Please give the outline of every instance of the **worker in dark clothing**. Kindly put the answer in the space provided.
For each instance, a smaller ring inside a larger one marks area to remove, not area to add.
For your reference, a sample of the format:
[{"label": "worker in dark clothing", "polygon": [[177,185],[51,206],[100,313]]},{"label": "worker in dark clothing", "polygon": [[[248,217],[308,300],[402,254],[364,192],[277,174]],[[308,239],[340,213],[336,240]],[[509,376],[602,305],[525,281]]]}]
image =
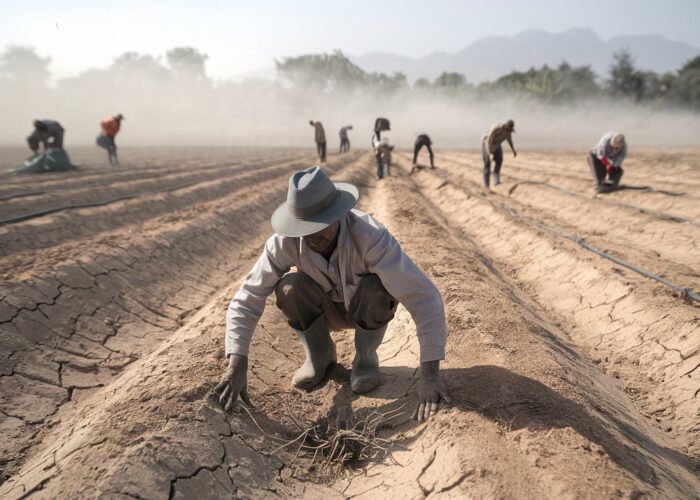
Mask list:
[{"label": "worker in dark clothing", "polygon": [[347,125],[340,128],[339,134],[340,138],[340,146],[339,153],[348,152],[350,148],[350,144],[348,136],[348,131],[353,129],[353,125]]},{"label": "worker in dark clothing", "polygon": [[309,124],[315,128],[315,140],[317,148],[317,153],[319,157],[320,162],[326,162],[326,143],[325,132],[322,123],[317,121],[310,120]]},{"label": "worker in dark clothing", "polygon": [[[596,182],[596,192],[602,192],[611,191],[617,189],[623,173],[622,164],[627,154],[627,146],[625,137],[622,133],[614,132],[608,132],[602,137],[597,145],[590,152],[588,158],[588,162]],[[606,183],[606,177],[610,180]]]},{"label": "worker in dark clothing", "polygon": [[413,163],[414,169],[417,165],[417,158],[420,151],[423,147],[426,147],[429,153],[431,169],[435,169],[434,162],[434,156],[433,151],[431,146],[432,142],[429,136],[424,133],[420,133],[422,134],[417,134],[414,146]]},{"label": "worker in dark clothing", "polygon": [[372,146],[375,156],[377,172],[377,178],[381,180],[384,176],[384,171],[382,161],[382,150],[384,146],[381,136],[381,131],[390,131],[390,122],[388,119],[379,117],[375,121],[373,135],[371,141]]},{"label": "worker in dark clothing", "polygon": [[44,150],[51,148],[63,149],[64,130],[60,123],[54,120],[43,119],[45,120],[35,120],[33,123],[34,127],[34,131],[27,139],[27,143],[34,154],[38,154],[40,144],[43,144]]},{"label": "worker in dark clothing", "polygon": [[501,144],[503,141],[507,141],[513,153],[514,157],[518,155],[514,148],[511,134],[515,132],[513,119],[506,122],[492,126],[488,132],[482,138],[482,150],[484,166],[483,167],[483,181],[486,188],[488,188],[489,184],[491,169],[491,158],[492,156],[495,164],[494,171],[495,186],[500,184],[500,171],[503,160],[503,150]]}]

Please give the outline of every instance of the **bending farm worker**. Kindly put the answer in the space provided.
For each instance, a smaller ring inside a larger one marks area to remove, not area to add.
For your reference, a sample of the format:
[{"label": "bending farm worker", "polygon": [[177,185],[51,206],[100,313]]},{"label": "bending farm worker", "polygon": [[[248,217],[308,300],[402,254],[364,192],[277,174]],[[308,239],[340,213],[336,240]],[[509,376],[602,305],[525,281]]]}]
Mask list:
[{"label": "bending farm worker", "polygon": [[413,165],[414,169],[417,165],[417,158],[420,151],[423,147],[427,148],[429,155],[431,168],[434,169],[434,156],[432,148],[432,142],[429,136],[424,133],[416,134],[416,139],[414,144]]},{"label": "bending farm worker", "polygon": [[495,164],[494,169],[494,177],[495,185],[500,185],[500,172],[503,161],[503,150],[501,144],[503,141],[507,141],[513,153],[514,157],[518,157],[512,141],[512,135],[515,131],[514,126],[514,121],[511,119],[504,123],[495,125],[482,137],[483,173],[483,180],[485,188],[489,188],[490,183],[491,163],[491,156]]},{"label": "bending farm worker", "polygon": [[287,200],[275,210],[271,220],[275,233],[268,240],[259,259],[230,303],[226,320],[226,353],[230,364],[213,393],[225,409],[231,408],[239,396],[248,404],[247,376],[249,348],[255,327],[264,310],[267,297],[275,292],[276,303],[305,349],[307,359],[294,375],[292,385],[309,391],[323,381],[330,366],[336,363],[336,346],[329,332],[354,328],[355,357],[352,363],[351,390],[357,394],[368,393],[380,384],[380,371],[377,350],[400,301],[415,320],[420,350],[419,405],[415,415],[420,421],[437,411],[442,401],[449,403],[449,398],[439,370],[439,362],[444,359],[447,331],[443,302],[439,291],[403,250],[387,229],[371,216],[353,208],[359,196],[357,188],[351,184],[333,183],[318,166],[293,173],[289,181]]},{"label": "bending farm worker", "polygon": [[348,131],[353,129],[353,125],[346,125],[341,127],[339,131],[340,141],[340,146],[339,153],[341,154],[345,152],[348,152],[350,148],[350,144],[348,135]]},{"label": "bending farm worker", "polygon": [[45,151],[51,148],[63,149],[64,129],[59,122],[54,120],[45,119],[43,120],[33,120],[34,131],[27,139],[28,146],[34,154],[38,153],[40,144],[42,144]]},{"label": "bending farm worker", "polygon": [[[588,156],[588,163],[590,167],[596,183],[596,191],[601,192],[613,190],[617,188],[624,172],[622,165],[628,151],[625,137],[622,133],[614,132],[607,132],[600,140],[598,144],[591,150]],[[606,176],[608,180],[606,183]]]},{"label": "bending farm worker", "polygon": [[326,162],[326,141],[324,128],[321,122],[310,120],[310,125],[314,127],[315,131],[315,135],[314,135],[316,144],[318,157],[320,162]]},{"label": "bending farm worker", "polygon": [[115,142],[115,138],[120,129],[121,121],[125,118],[121,113],[116,115],[107,117],[100,122],[101,132],[97,137],[96,142],[98,146],[102,147],[108,151],[108,162],[113,166],[118,165],[117,152],[117,147]]}]

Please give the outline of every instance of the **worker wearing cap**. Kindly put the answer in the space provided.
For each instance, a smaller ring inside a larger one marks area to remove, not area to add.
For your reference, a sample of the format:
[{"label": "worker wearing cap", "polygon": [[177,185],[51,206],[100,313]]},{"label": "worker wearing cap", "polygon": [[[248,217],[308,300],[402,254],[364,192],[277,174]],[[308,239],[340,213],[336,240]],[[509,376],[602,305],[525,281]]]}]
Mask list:
[{"label": "worker wearing cap", "polygon": [[107,150],[109,163],[114,166],[118,165],[117,152],[117,147],[115,142],[115,138],[121,127],[121,122],[124,118],[122,114],[119,114],[107,117],[100,122],[101,131],[96,140],[97,145]]},{"label": "worker wearing cap", "polygon": [[290,178],[286,202],[276,209],[271,220],[275,234],[269,238],[259,259],[230,303],[227,314],[225,343],[230,365],[213,393],[225,410],[234,404],[239,395],[248,403],[247,372],[249,348],[256,325],[263,312],[268,296],[275,293],[277,305],[300,340],[306,353],[306,361],[295,373],[291,384],[308,391],[322,382],[329,367],[336,362],[336,346],[329,332],[354,328],[355,357],[352,364],[351,390],[361,395],[372,390],[381,383],[377,350],[400,302],[415,320],[420,353],[419,405],[415,415],[420,420],[438,410],[440,402],[450,402],[439,369],[440,360],[444,359],[447,331],[443,301],[437,288],[409,257],[386,228],[370,215],[353,208],[359,196],[357,188],[351,184],[333,183],[318,166],[294,173]]},{"label": "worker wearing cap", "polygon": [[495,185],[500,185],[500,172],[503,161],[503,150],[501,144],[503,141],[507,141],[513,153],[514,157],[517,157],[517,152],[515,151],[512,139],[512,135],[515,131],[514,126],[514,121],[511,119],[504,123],[495,125],[482,137],[483,173],[483,181],[486,188],[489,188],[490,183],[491,163],[491,158],[493,158],[494,164],[494,181]]},{"label": "worker wearing cap", "polygon": [[616,132],[607,132],[600,140],[598,144],[591,150],[588,156],[588,162],[596,183],[596,191],[601,192],[613,190],[617,188],[624,172],[622,168],[622,164],[627,154],[627,145],[625,137],[622,133]]}]

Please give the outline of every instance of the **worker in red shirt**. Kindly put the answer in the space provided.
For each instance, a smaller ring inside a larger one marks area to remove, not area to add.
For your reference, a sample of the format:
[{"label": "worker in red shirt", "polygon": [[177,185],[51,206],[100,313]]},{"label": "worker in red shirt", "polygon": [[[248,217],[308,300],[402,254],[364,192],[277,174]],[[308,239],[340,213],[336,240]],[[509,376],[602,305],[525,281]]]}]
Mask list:
[{"label": "worker in red shirt", "polygon": [[120,130],[121,122],[124,118],[122,114],[118,114],[116,115],[107,117],[100,122],[101,132],[97,137],[96,142],[98,146],[105,148],[108,152],[109,164],[115,166],[119,164],[117,158],[117,147],[115,141],[115,137]]}]

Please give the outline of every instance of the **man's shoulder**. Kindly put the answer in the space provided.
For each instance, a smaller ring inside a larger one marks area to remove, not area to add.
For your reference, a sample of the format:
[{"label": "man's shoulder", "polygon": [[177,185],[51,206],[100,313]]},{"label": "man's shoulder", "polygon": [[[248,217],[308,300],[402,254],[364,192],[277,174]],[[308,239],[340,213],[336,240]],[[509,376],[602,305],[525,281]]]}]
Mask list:
[{"label": "man's shoulder", "polygon": [[371,215],[357,209],[352,209],[348,214],[348,221],[349,229],[352,234],[357,234],[370,236],[371,235],[379,235],[388,231],[386,227]]}]

